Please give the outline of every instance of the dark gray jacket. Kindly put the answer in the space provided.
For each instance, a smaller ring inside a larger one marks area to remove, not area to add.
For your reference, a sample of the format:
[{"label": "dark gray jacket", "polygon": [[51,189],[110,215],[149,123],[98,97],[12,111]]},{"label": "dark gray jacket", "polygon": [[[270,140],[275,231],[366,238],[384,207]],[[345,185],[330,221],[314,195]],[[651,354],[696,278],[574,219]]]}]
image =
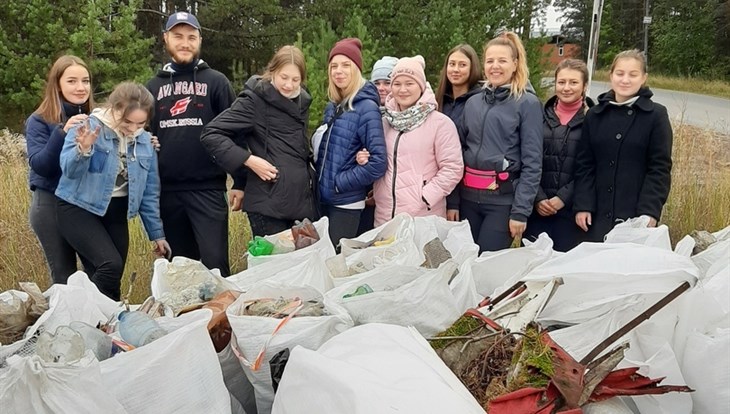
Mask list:
[{"label": "dark gray jacket", "polygon": [[503,159],[508,161],[507,169],[514,178],[513,184],[514,192],[504,191],[479,190],[465,187],[461,183],[449,199],[448,209],[457,209],[460,198],[480,203],[512,206],[510,219],[526,222],[532,211],[534,199],[537,193],[541,177],[543,138],[542,106],[535,94],[534,90],[528,85],[528,91],[518,98],[511,96],[509,87],[499,87],[494,90],[485,89],[467,100],[461,120],[457,125],[461,141],[465,166],[481,170],[491,170],[502,171]]}]

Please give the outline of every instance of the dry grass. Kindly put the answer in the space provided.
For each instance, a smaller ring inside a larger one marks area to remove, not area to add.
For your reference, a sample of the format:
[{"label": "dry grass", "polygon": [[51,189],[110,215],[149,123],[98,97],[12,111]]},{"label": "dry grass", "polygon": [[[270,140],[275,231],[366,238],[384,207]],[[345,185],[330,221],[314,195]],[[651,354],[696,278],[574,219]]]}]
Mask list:
[{"label": "dry grass", "polygon": [[[730,82],[718,80],[708,80],[697,78],[673,77],[650,73],[648,79],[647,83],[650,88],[654,88],[663,89],[709,95],[730,99]],[[609,82],[609,72],[606,70],[599,70],[594,72],[593,79],[605,82]]]},{"label": "dry grass", "polygon": [[[730,137],[684,125],[676,125],[675,130],[673,179],[671,193],[661,221],[669,225],[673,243],[696,228],[713,231],[730,226]],[[0,130],[0,192],[3,196],[0,200],[0,291],[18,287],[18,281],[35,281],[43,290],[49,286],[48,273],[40,247],[28,223],[28,211],[30,200],[30,192],[27,185],[27,165],[22,156],[24,145],[21,137]],[[151,252],[151,243],[146,240],[140,222],[136,219],[130,226],[130,250],[123,283],[123,293],[127,289],[130,273],[136,272],[138,277],[132,297],[132,303],[138,303],[148,296],[154,258]],[[232,272],[238,272],[245,268],[243,253],[251,232],[244,214],[234,213],[230,223],[230,252]]]},{"label": "dry grass", "polygon": [[[24,159],[24,142],[22,136],[11,134],[6,130],[0,132],[0,194],[4,195],[0,201],[0,292],[17,287],[20,281],[34,281],[44,290],[49,286],[50,282],[46,265],[40,245],[30,227],[28,220],[28,212],[31,196],[27,181],[27,164]],[[147,240],[140,221],[137,217],[130,224],[130,244],[127,263],[122,285],[122,292],[127,292],[130,276],[134,272],[138,273],[131,299],[131,303],[141,303],[150,293],[150,284],[154,259],[151,242]],[[245,269],[245,260],[243,256],[250,236],[250,227],[244,213],[232,213],[229,223],[229,252],[232,272],[238,272]]]}]

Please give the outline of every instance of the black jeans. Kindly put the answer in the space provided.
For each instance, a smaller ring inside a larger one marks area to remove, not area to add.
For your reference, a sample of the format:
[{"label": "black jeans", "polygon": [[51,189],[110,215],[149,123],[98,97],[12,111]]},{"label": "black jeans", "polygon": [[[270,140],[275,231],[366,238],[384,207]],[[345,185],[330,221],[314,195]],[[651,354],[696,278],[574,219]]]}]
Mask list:
[{"label": "black jeans", "polygon": [[357,235],[362,209],[346,209],[328,205],[322,205],[321,208],[323,215],[328,217],[329,223],[329,238],[339,252],[338,246],[341,238],[355,238]]},{"label": "black jeans", "polygon": [[[29,222],[40,243],[49,268],[52,283],[65,284],[69,276],[78,270],[76,252],[61,234],[58,226],[56,210],[58,202],[57,198],[53,193],[37,187],[33,192],[29,215]],[[93,266],[85,258],[81,257],[82,264],[87,274],[92,274],[94,270]]]},{"label": "black jeans", "polygon": [[216,190],[198,190],[196,191],[162,191],[160,199],[160,208],[166,240],[170,245],[174,256],[181,256],[200,261],[210,269],[218,268],[222,276],[226,277],[230,275],[228,245],[228,205],[224,191]]},{"label": "black jeans", "polygon": [[248,212],[247,213],[253,236],[263,236],[276,234],[291,228],[295,224],[295,220],[278,219],[258,213]]},{"label": "black jeans", "polygon": [[557,251],[564,252],[569,251],[583,241],[585,233],[576,225],[574,215],[568,215],[558,214],[551,216],[540,216],[537,212],[533,212],[527,223],[527,227],[524,238],[533,241],[542,233],[547,233],[553,242],[553,249]]},{"label": "black jeans", "polygon": [[478,203],[462,199],[460,205],[460,219],[465,219],[469,222],[474,240],[479,246],[479,253],[486,251],[495,251],[505,249],[511,246],[513,239],[510,233],[509,226],[509,220],[511,209],[511,205],[499,205]]},{"label": "black jeans", "polygon": [[89,275],[90,279],[99,288],[100,292],[116,301],[120,300],[121,281],[126,261],[129,243],[128,222],[127,217],[128,201],[127,197],[113,197],[104,216],[100,217],[84,209],[59,199],[57,209],[57,214],[59,229],[62,235],[74,249],[94,266],[95,270],[93,274]]}]

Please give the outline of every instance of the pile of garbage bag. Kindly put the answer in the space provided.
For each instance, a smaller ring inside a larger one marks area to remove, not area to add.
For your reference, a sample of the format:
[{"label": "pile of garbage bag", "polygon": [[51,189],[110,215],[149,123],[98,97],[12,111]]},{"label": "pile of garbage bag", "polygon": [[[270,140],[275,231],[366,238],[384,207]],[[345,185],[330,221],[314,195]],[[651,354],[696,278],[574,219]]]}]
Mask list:
[{"label": "pile of garbage bag", "polygon": [[667,226],[650,228],[642,217],[618,225],[602,243],[584,243],[566,253],[555,252],[546,234],[522,247],[478,254],[467,222],[449,222],[439,217],[413,217],[403,214],[355,239],[341,239],[341,253],[337,254],[328,236],[327,218],[253,241],[252,248],[273,245],[268,253],[247,251],[249,268],[228,278],[196,261],[182,257],[154,262],[150,297],[141,304],[118,303],[104,297],[82,271],[71,276],[67,285],[54,285],[43,293],[29,283],[0,294],[0,403],[3,413],[58,413],[62,412],[292,414],[317,412],[380,413],[502,413],[730,413],[730,229],[689,234],[672,251]]}]

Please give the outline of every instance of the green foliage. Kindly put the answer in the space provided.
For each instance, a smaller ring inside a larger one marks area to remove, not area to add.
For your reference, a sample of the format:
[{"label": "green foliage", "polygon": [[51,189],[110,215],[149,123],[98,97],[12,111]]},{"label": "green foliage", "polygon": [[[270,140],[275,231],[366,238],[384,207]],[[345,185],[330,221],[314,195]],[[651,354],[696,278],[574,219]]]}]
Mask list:
[{"label": "green foliage", "polygon": [[297,46],[302,50],[306,58],[307,70],[307,88],[313,100],[311,107],[310,105],[309,126],[312,131],[322,122],[324,113],[324,107],[328,101],[327,92],[328,77],[327,72],[327,61],[329,52],[331,48],[338,39],[330,24],[321,19],[317,21],[318,26],[317,30],[312,32],[310,36],[305,40],[300,32],[298,35]]},{"label": "green foliage", "polygon": [[142,0],[130,0],[126,3],[109,0],[88,0],[82,4],[66,0],[50,2],[46,0],[7,1],[0,10],[0,93],[4,98],[0,105],[0,126],[9,126],[19,130],[21,120],[28,116],[40,102],[46,74],[55,59],[66,53],[76,54],[90,64],[96,94],[108,93],[114,84],[124,80],[146,81],[151,75],[150,64],[152,39],[144,38],[135,26],[136,12]]}]

